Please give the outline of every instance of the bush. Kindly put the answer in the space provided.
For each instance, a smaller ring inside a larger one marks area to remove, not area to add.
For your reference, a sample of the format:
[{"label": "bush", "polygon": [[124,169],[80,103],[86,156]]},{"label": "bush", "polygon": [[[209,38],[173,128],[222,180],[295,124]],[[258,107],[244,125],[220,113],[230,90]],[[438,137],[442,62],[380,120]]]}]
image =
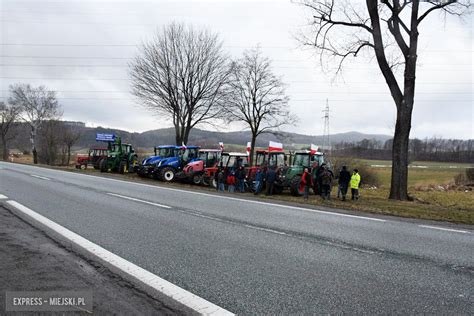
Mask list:
[{"label": "bush", "polygon": [[349,157],[333,157],[328,159],[330,164],[331,164],[334,171],[336,177],[338,176],[339,172],[342,168],[342,166],[347,166],[348,171],[352,173],[353,169],[358,169],[359,173],[361,177],[361,184],[364,185],[375,186],[379,186],[380,182],[376,171],[365,163],[357,159]]},{"label": "bush", "polygon": [[474,168],[467,168],[465,172],[467,180],[470,182],[474,182]]}]

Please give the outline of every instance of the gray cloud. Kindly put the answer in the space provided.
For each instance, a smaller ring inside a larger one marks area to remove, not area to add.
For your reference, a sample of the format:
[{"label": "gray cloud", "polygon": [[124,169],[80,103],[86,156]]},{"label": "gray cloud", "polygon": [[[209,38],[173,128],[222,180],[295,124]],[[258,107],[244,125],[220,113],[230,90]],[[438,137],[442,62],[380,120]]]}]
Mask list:
[{"label": "gray cloud", "polygon": [[[396,110],[383,79],[372,59],[362,56],[347,62],[342,77],[334,78],[333,73],[323,73],[314,52],[302,50],[294,36],[307,21],[308,12],[286,0],[264,1],[71,1],[41,1],[1,0],[1,69],[0,96],[6,97],[9,84],[17,82],[28,82],[34,85],[42,84],[57,91],[66,119],[86,121],[90,124],[123,128],[133,131],[140,131],[168,126],[167,119],[156,117],[139,107],[139,103],[130,95],[127,73],[127,64],[141,42],[150,38],[155,30],[165,24],[175,20],[209,28],[221,35],[230,56],[238,57],[244,49],[260,44],[264,53],[274,60],[274,69],[288,85],[291,110],[300,117],[300,124],[287,130],[310,134],[322,134],[322,111],[328,98],[331,109],[331,132],[341,132],[353,130],[374,133],[392,133]],[[464,22],[454,17],[447,17],[445,22],[434,14],[421,29],[420,52],[416,102],[414,111],[412,136],[421,137],[437,136],[463,138],[474,138],[472,96],[472,20]],[[56,44],[49,46],[33,46],[24,44]],[[233,125],[232,129],[241,129],[239,125]]]}]

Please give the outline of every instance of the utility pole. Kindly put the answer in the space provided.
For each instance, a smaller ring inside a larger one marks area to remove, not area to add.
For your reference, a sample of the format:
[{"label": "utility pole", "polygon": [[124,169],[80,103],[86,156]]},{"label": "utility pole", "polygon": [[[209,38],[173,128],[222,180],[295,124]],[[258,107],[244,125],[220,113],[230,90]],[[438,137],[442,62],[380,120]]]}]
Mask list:
[{"label": "utility pole", "polygon": [[329,119],[329,111],[330,113],[328,99],[326,99],[326,106],[324,110],[323,109],[324,117],[323,115],[324,121],[323,141],[323,149],[329,154],[331,150],[330,136]]}]

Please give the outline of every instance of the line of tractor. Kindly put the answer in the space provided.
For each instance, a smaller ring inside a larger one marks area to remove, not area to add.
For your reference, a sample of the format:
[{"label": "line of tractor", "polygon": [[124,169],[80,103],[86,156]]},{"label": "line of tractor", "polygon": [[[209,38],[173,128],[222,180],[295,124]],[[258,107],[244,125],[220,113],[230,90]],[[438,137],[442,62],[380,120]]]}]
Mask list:
[{"label": "line of tractor", "polygon": [[[284,152],[282,146],[275,148],[271,143],[268,149],[256,149],[253,161],[253,166],[249,166],[249,150],[245,153],[224,151],[223,145],[220,149],[205,149],[198,146],[187,146],[165,145],[155,146],[153,155],[145,158],[140,162],[133,146],[122,142],[120,138],[112,134],[97,134],[96,140],[107,143],[107,146],[92,147],[87,155],[78,155],[76,161],[76,168],[84,169],[90,166],[102,172],[135,173],[142,178],[151,178],[165,182],[179,181],[217,188],[217,174],[221,169],[226,173],[234,171],[241,166],[245,169],[245,187],[247,191],[253,191],[256,173],[259,168],[263,173],[269,168],[274,169],[277,175],[274,185],[273,193],[279,194],[288,189],[294,196],[300,196],[304,194],[301,179],[305,168],[310,168],[313,176],[313,183],[317,183],[318,168],[325,162],[324,154],[316,149],[296,151],[292,152]],[[313,188],[315,193],[319,195],[316,184]]]}]

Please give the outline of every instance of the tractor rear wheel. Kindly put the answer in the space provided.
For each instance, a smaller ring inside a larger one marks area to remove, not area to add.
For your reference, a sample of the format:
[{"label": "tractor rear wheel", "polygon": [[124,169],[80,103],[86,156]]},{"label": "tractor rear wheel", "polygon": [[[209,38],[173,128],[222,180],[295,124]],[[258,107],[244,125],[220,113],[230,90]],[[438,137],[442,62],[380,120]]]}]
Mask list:
[{"label": "tractor rear wheel", "polygon": [[300,185],[301,183],[301,176],[296,176],[291,180],[290,187],[290,188],[292,195],[297,196],[302,196],[304,193],[304,188]]},{"label": "tractor rear wheel", "polygon": [[100,172],[107,172],[107,161],[105,159],[101,159],[99,163],[99,166]]},{"label": "tractor rear wheel", "polygon": [[165,181],[166,182],[172,182],[175,178],[175,171],[173,168],[169,167],[164,167],[161,173],[161,180]]}]

